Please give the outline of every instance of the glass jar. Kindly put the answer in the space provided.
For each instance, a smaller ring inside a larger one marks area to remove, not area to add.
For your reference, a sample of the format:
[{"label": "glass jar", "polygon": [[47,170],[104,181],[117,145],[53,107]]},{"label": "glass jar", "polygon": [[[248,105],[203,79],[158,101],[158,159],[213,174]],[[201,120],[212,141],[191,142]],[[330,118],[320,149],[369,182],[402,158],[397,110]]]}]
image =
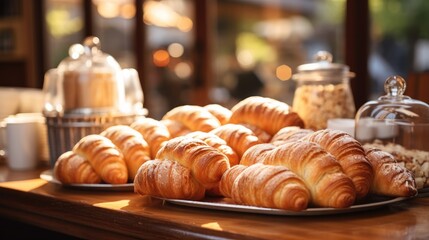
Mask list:
[{"label": "glass jar", "polygon": [[354,118],[355,114],[355,107],[352,92],[349,83],[350,78],[354,77],[354,73],[350,72],[348,66],[343,64],[332,63],[332,56],[329,52],[323,51],[319,51],[315,56],[316,62],[300,65],[297,69],[298,73],[293,75],[293,79],[297,81],[297,86],[293,101],[293,110],[298,113],[303,120],[306,128],[316,130],[325,129],[329,119],[340,118]]},{"label": "glass jar", "polygon": [[382,96],[376,100],[367,102],[357,111],[355,121],[355,137],[366,147],[378,148],[391,153],[400,162],[410,170],[414,172],[418,188],[429,187],[429,143],[428,139],[429,133],[429,105],[421,101],[413,99],[403,94],[406,88],[406,82],[401,76],[391,76],[385,80],[384,88],[387,95]]}]

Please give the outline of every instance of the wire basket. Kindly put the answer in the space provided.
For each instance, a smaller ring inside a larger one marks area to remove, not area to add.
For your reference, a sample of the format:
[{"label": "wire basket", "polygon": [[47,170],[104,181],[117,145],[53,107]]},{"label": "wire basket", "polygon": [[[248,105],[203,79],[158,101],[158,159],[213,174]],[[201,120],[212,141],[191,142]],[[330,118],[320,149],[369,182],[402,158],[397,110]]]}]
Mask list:
[{"label": "wire basket", "polygon": [[92,134],[98,134],[107,128],[114,125],[128,125],[140,118],[144,117],[144,115],[136,114],[125,114],[91,115],[69,114],[71,115],[57,116],[46,116],[46,121],[48,138],[49,148],[49,156],[50,158],[49,163],[51,168],[53,168],[59,156],[63,153],[72,149],[75,144],[83,137]]}]

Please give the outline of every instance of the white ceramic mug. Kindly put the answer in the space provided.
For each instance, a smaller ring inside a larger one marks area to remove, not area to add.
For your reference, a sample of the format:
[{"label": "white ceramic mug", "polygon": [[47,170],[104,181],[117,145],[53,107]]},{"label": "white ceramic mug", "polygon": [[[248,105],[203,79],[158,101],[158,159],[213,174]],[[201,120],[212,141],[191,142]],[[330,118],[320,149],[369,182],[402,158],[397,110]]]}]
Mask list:
[{"label": "white ceramic mug", "polygon": [[26,117],[19,117],[11,116],[4,119],[1,125],[1,129],[4,141],[3,146],[7,164],[12,170],[27,170],[37,167],[39,160],[40,142],[40,120],[37,118],[28,116]]}]

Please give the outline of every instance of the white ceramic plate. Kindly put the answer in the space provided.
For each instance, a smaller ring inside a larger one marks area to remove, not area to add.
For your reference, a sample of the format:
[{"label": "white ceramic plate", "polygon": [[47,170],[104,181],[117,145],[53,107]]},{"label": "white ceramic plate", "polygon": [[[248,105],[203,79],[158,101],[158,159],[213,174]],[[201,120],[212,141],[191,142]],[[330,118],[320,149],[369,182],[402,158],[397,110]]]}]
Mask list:
[{"label": "white ceramic plate", "polygon": [[404,197],[390,198],[386,197],[385,199],[384,197],[378,201],[362,204],[352,206],[348,208],[309,208],[305,210],[296,212],[278,209],[258,207],[241,205],[230,203],[230,199],[219,198],[209,199],[205,199],[201,201],[182,200],[172,199],[162,199],[165,201],[173,204],[192,207],[210,209],[227,211],[242,212],[262,214],[276,215],[295,216],[305,216],[324,215],[328,215],[346,213],[352,212],[365,211],[376,208],[388,205],[394,203],[402,201],[409,198]]},{"label": "white ceramic plate", "polygon": [[53,177],[52,170],[45,170],[47,171],[43,171],[40,175],[40,178],[45,180],[51,183],[62,186],[63,187],[74,188],[84,190],[89,190],[108,191],[134,191],[134,187],[133,183],[119,184],[107,184],[103,183],[97,184],[63,184]]}]

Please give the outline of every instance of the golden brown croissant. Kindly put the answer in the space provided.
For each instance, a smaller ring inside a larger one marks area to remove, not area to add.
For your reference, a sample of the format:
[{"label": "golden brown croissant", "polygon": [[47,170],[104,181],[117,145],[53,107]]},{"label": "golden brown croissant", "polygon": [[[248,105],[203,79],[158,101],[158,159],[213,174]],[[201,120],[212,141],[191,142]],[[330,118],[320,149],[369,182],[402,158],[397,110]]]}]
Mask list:
[{"label": "golden brown croissant", "polygon": [[354,138],[345,132],[339,130],[323,129],[310,134],[303,138],[304,140],[314,142],[320,144],[325,150],[333,155],[341,165],[345,174],[351,178],[355,186],[358,198],[362,198],[367,195],[371,186],[374,177],[374,173],[371,164],[366,157],[362,145]]},{"label": "golden brown croissant", "polygon": [[[265,165],[260,163],[258,163],[245,168],[239,168],[236,172],[232,170],[233,179],[235,175],[236,177],[231,188],[231,197],[236,203],[241,204],[263,207],[285,209],[283,210],[300,211],[306,209],[310,201],[310,194],[302,179],[286,167],[280,166]],[[228,179],[229,169],[224,175],[221,181]],[[232,181],[228,181],[229,185]]]},{"label": "golden brown croissant", "polygon": [[87,159],[96,172],[101,178],[105,182],[111,184],[125,184],[128,180],[128,172],[126,164],[122,154],[113,143],[109,139],[98,134],[92,134],[84,137],[79,140],[73,148],[72,151],[82,156]]},{"label": "golden brown croissant", "polygon": [[304,127],[304,123],[297,113],[293,112],[288,104],[279,101],[271,98],[257,96],[253,96],[245,99],[233,106],[231,110],[232,114],[230,119],[230,123],[246,123],[254,125],[273,135],[278,132],[282,128],[288,126],[295,126]]},{"label": "golden brown croissant", "polygon": [[143,137],[140,133],[129,126],[123,125],[114,125],[101,132],[100,135],[106,137],[112,141],[119,149],[122,153],[127,166],[128,172],[128,177],[133,180],[139,167],[146,161],[150,159],[150,149],[147,142],[143,138]]},{"label": "golden brown croissant", "polygon": [[192,174],[198,182],[199,182],[207,189],[217,187],[224,172],[230,167],[228,158],[216,149],[207,145],[204,141],[190,137],[182,136],[183,137],[178,137],[168,140],[158,152],[155,159],[176,161],[186,168],[190,169]]},{"label": "golden brown croissant", "polygon": [[266,143],[270,142],[272,136],[268,133],[262,129],[257,126],[256,126],[252,124],[242,123],[239,125],[242,125],[251,130],[259,139],[262,143]]},{"label": "golden brown croissant", "polygon": [[374,179],[371,188],[371,192],[379,195],[383,195],[395,197],[408,197],[413,196],[417,194],[417,190],[415,180],[411,171],[397,163],[394,158],[390,153],[377,149],[364,148],[367,158],[371,163],[374,169]]},{"label": "golden brown croissant", "polygon": [[137,130],[143,137],[145,141],[149,144],[151,155],[151,159],[154,159],[158,151],[167,140],[171,138],[171,136],[166,126],[159,121],[152,118],[145,118],[137,120],[130,125],[133,129]]},{"label": "golden brown croissant", "polygon": [[222,106],[218,104],[209,104],[203,107],[206,109],[213,115],[218,119],[221,125],[224,125],[228,123],[232,113],[231,114],[231,110]]},{"label": "golden brown croissant", "polygon": [[334,157],[328,153],[319,145],[315,143],[302,141],[289,142],[275,148],[259,156],[264,159],[263,161],[257,160],[257,162],[263,162],[264,164],[285,166],[302,178],[311,194],[312,202],[315,206],[326,207],[343,208],[351,206],[354,202],[356,198],[356,192],[353,183],[350,178],[345,175],[341,167]]},{"label": "golden brown croissant", "polygon": [[248,148],[254,145],[262,143],[259,139],[251,130],[247,128],[242,125],[236,124],[227,124],[219,127],[209,132],[214,134],[225,140],[228,145],[238,154],[240,158]]},{"label": "golden brown croissant", "polygon": [[219,184],[219,194],[225,197],[231,198],[232,193],[232,189],[234,181],[236,180],[238,176],[242,171],[248,167],[249,166],[241,165],[243,164],[238,164],[228,169],[223,175]]},{"label": "golden brown croissant", "polygon": [[191,130],[180,122],[178,121],[167,119],[163,119],[165,120],[161,120],[161,123],[165,125],[167,128],[170,134],[171,138],[177,137],[179,136],[183,136],[193,131],[191,131]]},{"label": "golden brown croissant", "polygon": [[297,141],[302,139],[309,134],[314,132],[313,130],[301,128],[302,127],[293,126],[289,126],[281,129],[271,138],[270,142],[275,145],[277,146],[283,144],[288,141]]},{"label": "golden brown croissant", "polygon": [[164,198],[175,199],[198,200],[204,198],[205,192],[205,188],[192,176],[191,171],[187,168],[174,161],[164,160],[150,160],[146,162],[140,167],[134,180],[134,191],[142,195],[147,195]]},{"label": "golden brown croissant", "polygon": [[166,119],[175,120],[180,122],[193,131],[199,131],[208,132],[221,125],[218,119],[214,116],[206,109],[204,107],[193,105],[185,105],[179,106],[174,108],[165,114],[162,119]]},{"label": "golden brown croissant", "polygon": [[53,171],[55,179],[59,181],[64,184],[92,184],[101,183],[101,179],[99,175],[95,171],[87,159],[71,151],[68,151],[60,155],[54,166]]},{"label": "golden brown croissant", "polygon": [[240,160],[240,164],[248,166],[258,163],[263,163],[265,159],[265,155],[267,154],[275,148],[276,148],[276,146],[272,144],[268,143],[261,143],[263,144],[258,144],[253,146],[246,150]]},{"label": "golden brown croissant", "polygon": [[238,164],[240,159],[239,158],[238,154],[228,145],[227,145],[226,141],[216,135],[212,133],[208,133],[200,131],[196,131],[188,134],[186,136],[202,140],[203,141],[210,146],[215,148],[227,156],[229,160],[230,166],[233,166]]}]

